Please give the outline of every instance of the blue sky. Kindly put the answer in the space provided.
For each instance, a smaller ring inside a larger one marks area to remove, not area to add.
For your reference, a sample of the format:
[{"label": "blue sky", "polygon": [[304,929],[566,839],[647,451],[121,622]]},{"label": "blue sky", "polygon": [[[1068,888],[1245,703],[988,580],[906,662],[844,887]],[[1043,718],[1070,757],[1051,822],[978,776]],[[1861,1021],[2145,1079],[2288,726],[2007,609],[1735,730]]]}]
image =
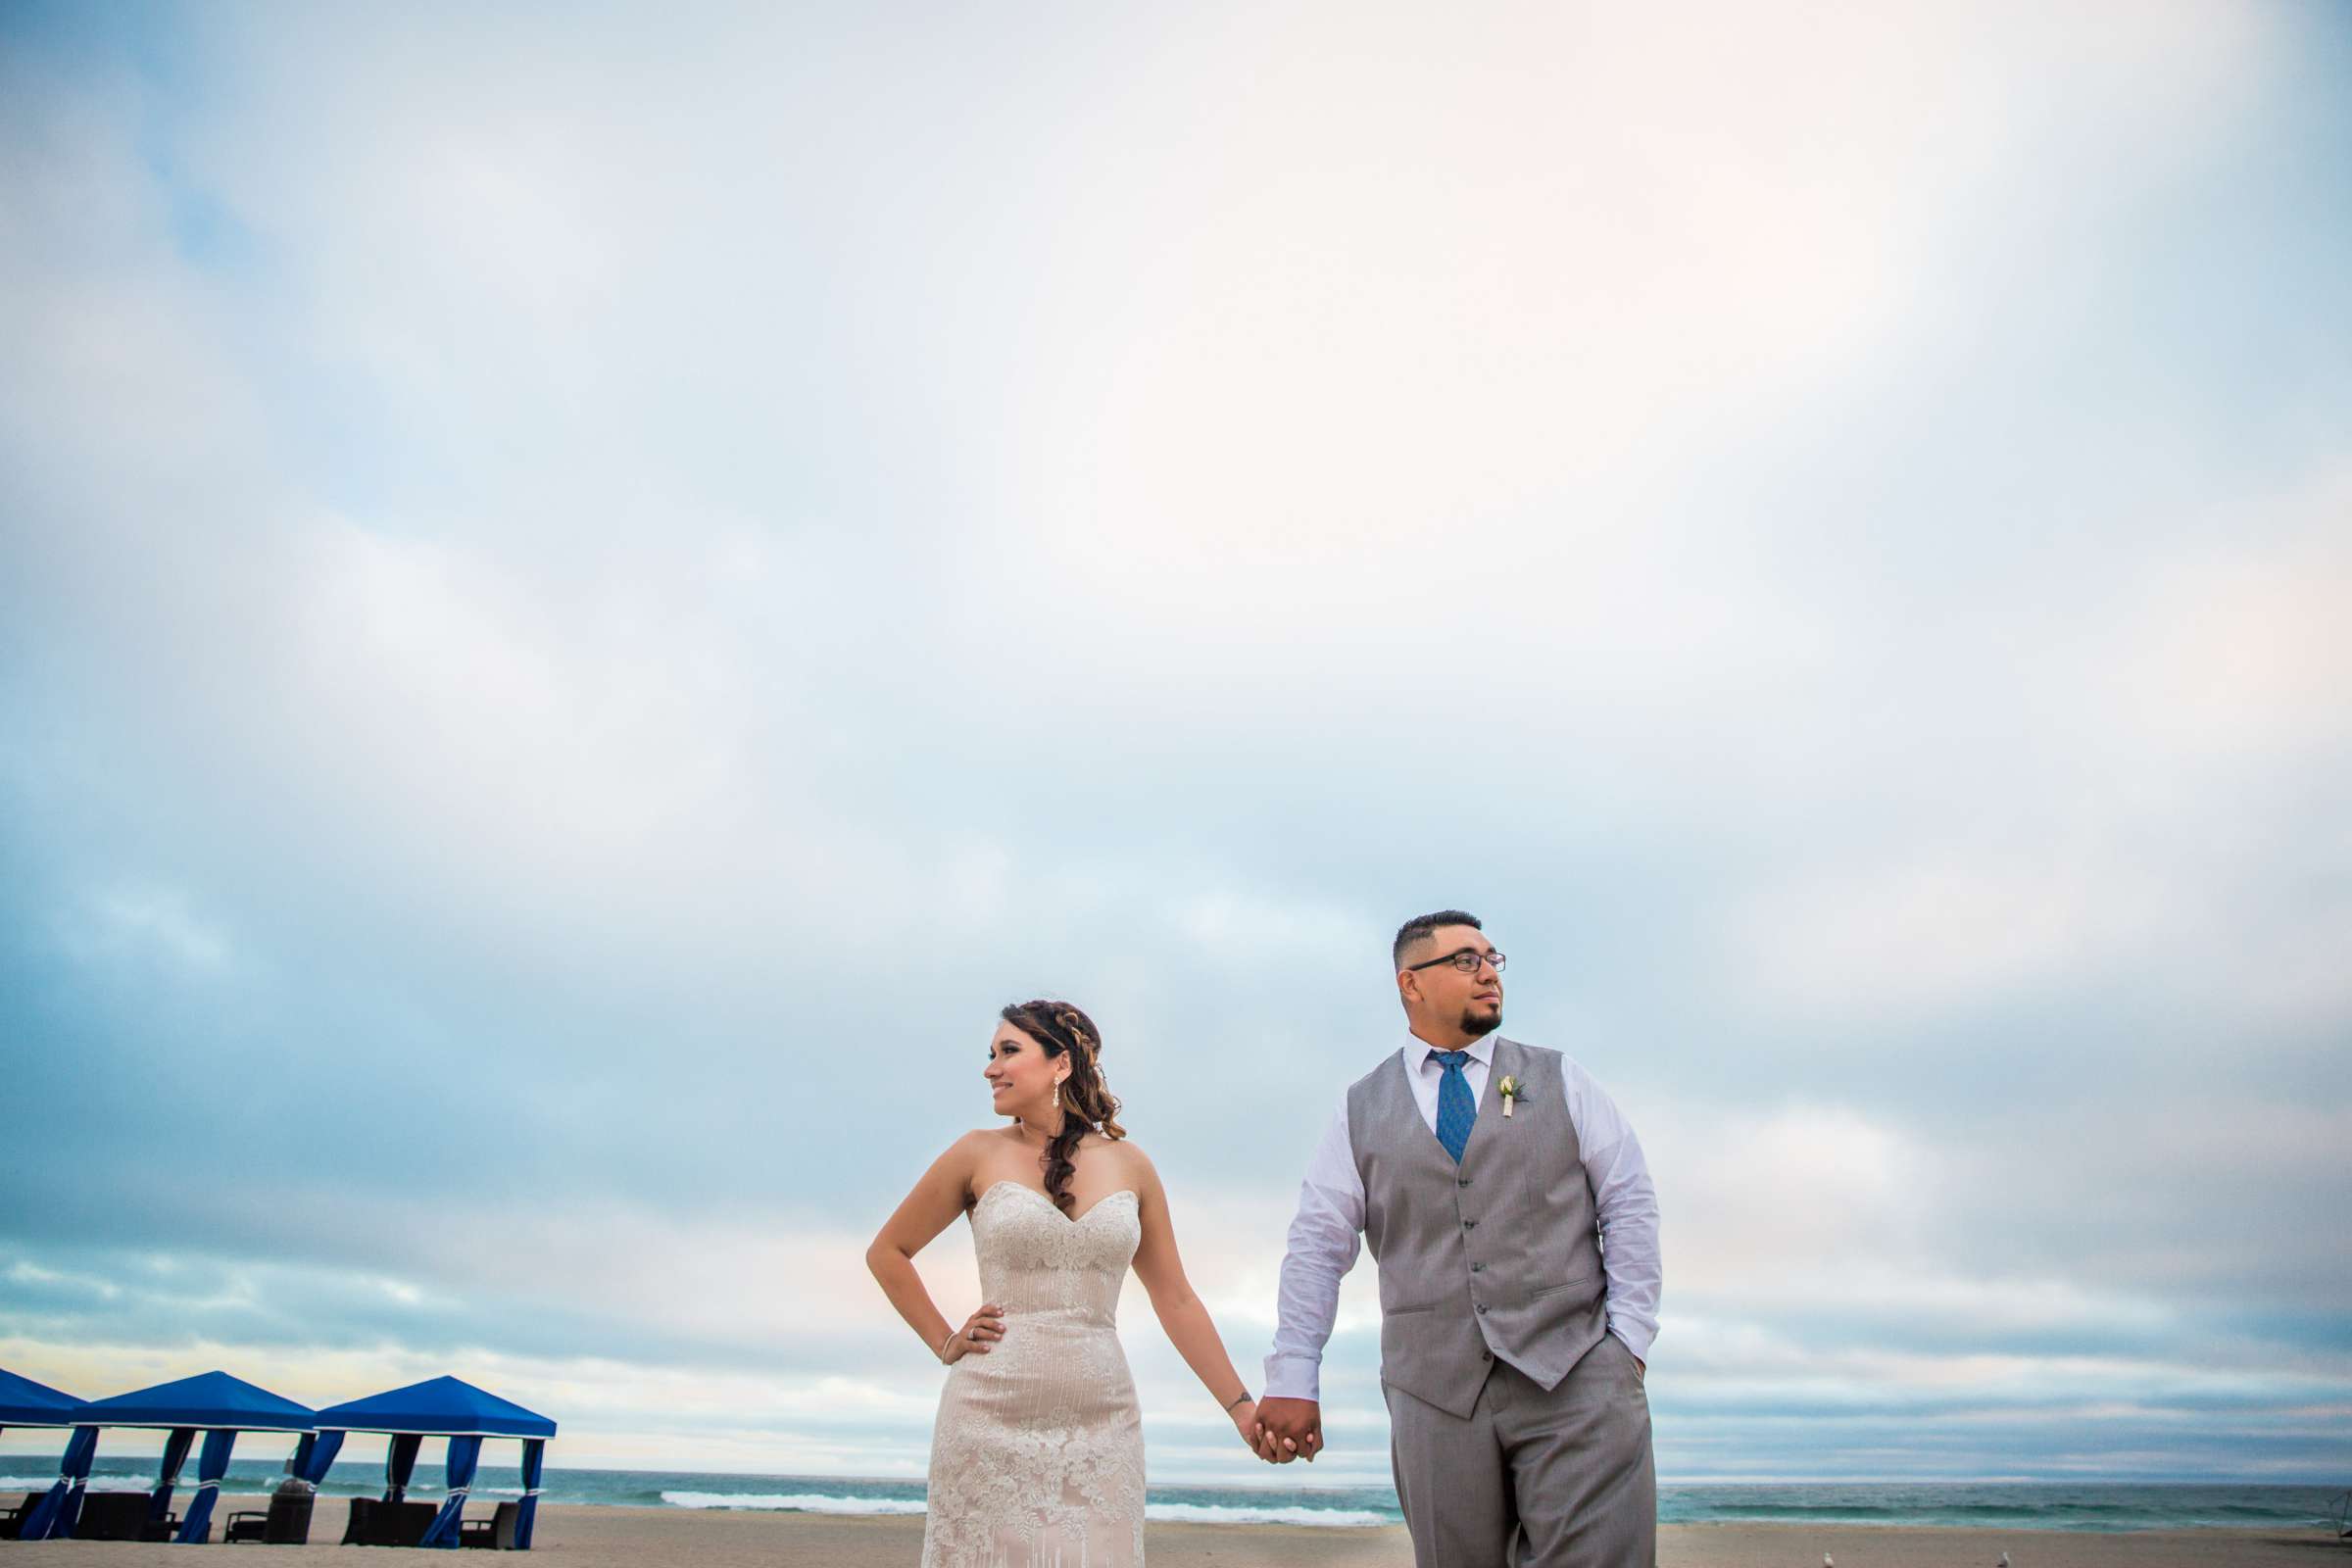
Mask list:
[{"label": "blue sky", "polygon": [[[451,1370],[560,1417],[570,1462],[918,1474],[939,1376],[863,1273],[869,1235],[936,1149],[986,1117],[980,1054],[1002,1001],[1066,994],[1104,1023],[1109,1080],[1170,1185],[1192,1274],[1253,1378],[1297,1174],[1338,1093],[1396,1041],[1385,939],[1406,914],[1466,905],[1514,956],[1509,1029],[1590,1065],[1641,1129],[1663,1195],[1667,1288],[1651,1387],[1666,1476],[2102,1475],[2339,1480],[2352,1456],[2352,1091],[2351,767],[2352,309],[2337,281],[2351,236],[2352,29],[2321,6],[1908,8],[1767,23],[1734,9],[1428,17],[1407,7],[949,16],[911,8],[332,12],[9,7],[0,42],[0,1038],[12,1086],[0,1162],[0,1364],[92,1396],[219,1365],[316,1403]],[[1157,1476],[1253,1480],[1135,1294],[1123,1313]],[[1351,1282],[1327,1379],[1335,1478],[1386,1478],[1369,1265]],[[968,1245],[954,1232],[921,1260],[945,1304],[971,1303]]]}]

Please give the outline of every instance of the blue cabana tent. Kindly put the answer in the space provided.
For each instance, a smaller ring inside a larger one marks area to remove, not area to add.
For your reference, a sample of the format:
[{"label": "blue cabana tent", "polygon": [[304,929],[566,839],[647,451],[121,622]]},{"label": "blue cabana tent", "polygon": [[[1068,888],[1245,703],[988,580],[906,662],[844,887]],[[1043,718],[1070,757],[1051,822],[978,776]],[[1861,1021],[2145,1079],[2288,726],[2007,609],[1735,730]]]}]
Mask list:
[{"label": "blue cabana tent", "polygon": [[298,1449],[296,1473],[315,1483],[323,1479],[347,1432],[384,1433],[393,1437],[387,1455],[386,1501],[403,1500],[423,1437],[448,1437],[447,1497],[420,1545],[453,1549],[459,1545],[464,1502],[473,1483],[482,1442],[488,1437],[522,1440],[522,1495],[515,1524],[515,1547],[530,1548],[542,1475],[545,1445],[557,1432],[557,1423],[456,1378],[445,1376],[323,1409],[317,1414],[318,1438]]},{"label": "blue cabana tent", "polygon": [[[250,1431],[307,1434],[316,1429],[312,1410],[220,1370],[86,1403],[75,1414],[75,1437],[67,1453],[70,1472],[78,1454],[78,1476],[86,1479],[100,1427],[162,1429],[170,1433],[157,1486],[151,1493],[150,1518],[163,1518],[197,1430],[205,1431],[197,1488],[174,1540],[183,1544],[207,1540],[220,1486],[239,1433]],[[79,1482],[73,1487],[72,1507],[51,1511],[47,1500],[26,1525],[25,1540],[70,1536],[78,1513]]]},{"label": "blue cabana tent", "polygon": [[[53,1429],[74,1427],[85,1401],[5,1369],[0,1369],[0,1428]],[[35,1520],[45,1522],[44,1515],[62,1510],[76,1492],[76,1480],[87,1476],[88,1464],[85,1456],[77,1476],[73,1463],[79,1439],[78,1433],[70,1442],[59,1478],[48,1494],[20,1525],[20,1533],[28,1532]]]},{"label": "blue cabana tent", "polygon": [[0,1431],[10,1427],[32,1428],[64,1428],[75,1425],[74,1415],[85,1401],[0,1367]]}]

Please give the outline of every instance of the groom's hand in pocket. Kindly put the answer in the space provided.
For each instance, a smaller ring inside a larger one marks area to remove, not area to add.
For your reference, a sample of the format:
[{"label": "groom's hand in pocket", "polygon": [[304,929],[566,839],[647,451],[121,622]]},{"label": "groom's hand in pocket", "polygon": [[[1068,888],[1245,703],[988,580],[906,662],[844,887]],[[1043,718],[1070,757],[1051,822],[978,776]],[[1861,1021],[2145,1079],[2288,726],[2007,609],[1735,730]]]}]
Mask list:
[{"label": "groom's hand in pocket", "polygon": [[1260,1457],[1272,1463],[1287,1463],[1300,1457],[1312,1462],[1323,1446],[1318,1401],[1271,1396],[1259,1400],[1256,1409],[1259,1437],[1257,1446]]}]

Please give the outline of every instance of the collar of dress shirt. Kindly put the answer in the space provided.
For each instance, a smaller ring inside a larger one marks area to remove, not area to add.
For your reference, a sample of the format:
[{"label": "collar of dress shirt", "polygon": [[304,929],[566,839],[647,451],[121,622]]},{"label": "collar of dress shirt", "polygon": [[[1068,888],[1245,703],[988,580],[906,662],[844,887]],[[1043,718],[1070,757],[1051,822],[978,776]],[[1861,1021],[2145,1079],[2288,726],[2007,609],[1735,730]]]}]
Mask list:
[{"label": "collar of dress shirt", "polygon": [[[1416,1036],[1408,1034],[1407,1062],[1416,1070],[1423,1070],[1429,1067],[1429,1054],[1444,1048],[1433,1047]],[[1490,1033],[1471,1042],[1464,1048],[1472,1058],[1483,1065],[1491,1067],[1494,1050],[1494,1034]]]}]

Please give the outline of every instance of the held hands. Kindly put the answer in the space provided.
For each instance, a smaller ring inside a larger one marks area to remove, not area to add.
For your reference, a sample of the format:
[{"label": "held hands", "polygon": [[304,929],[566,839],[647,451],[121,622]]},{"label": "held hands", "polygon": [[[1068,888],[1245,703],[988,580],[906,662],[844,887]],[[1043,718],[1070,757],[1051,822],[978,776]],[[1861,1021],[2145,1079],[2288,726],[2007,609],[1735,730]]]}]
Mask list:
[{"label": "held hands", "polygon": [[1238,1434],[1246,1445],[1256,1452],[1256,1401],[1246,1397],[1237,1402],[1228,1412]]},{"label": "held hands", "polygon": [[1312,1461],[1323,1447],[1318,1401],[1275,1396],[1262,1399],[1255,1404],[1256,1430],[1251,1444],[1260,1457],[1270,1463],[1288,1463],[1299,1457]]},{"label": "held hands", "polygon": [[1004,1336],[1004,1312],[1001,1306],[989,1302],[975,1310],[961,1327],[949,1337],[939,1351],[941,1362],[951,1365],[966,1354],[987,1354]]}]

